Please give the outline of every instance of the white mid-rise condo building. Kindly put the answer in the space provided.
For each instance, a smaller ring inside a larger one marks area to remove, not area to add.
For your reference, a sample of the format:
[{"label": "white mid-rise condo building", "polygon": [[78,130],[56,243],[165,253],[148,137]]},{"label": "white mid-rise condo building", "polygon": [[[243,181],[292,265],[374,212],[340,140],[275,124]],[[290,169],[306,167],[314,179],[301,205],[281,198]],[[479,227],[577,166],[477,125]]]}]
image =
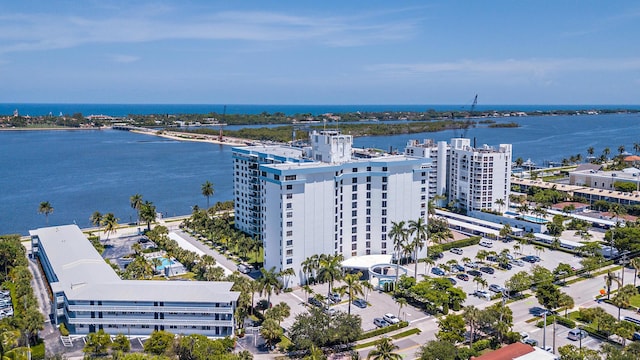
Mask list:
[{"label": "white mid-rise condo building", "polygon": [[441,201],[452,202],[458,207],[469,212],[487,210],[500,212],[508,209],[509,201],[512,148],[512,144],[501,144],[496,148],[485,145],[478,147],[471,146],[471,139],[461,138],[453,138],[450,144],[442,141],[436,143],[432,140],[425,140],[422,144],[414,140],[408,142],[405,152],[406,155],[415,156],[421,156],[432,159],[432,168],[431,183],[436,185],[429,188],[429,199],[435,199],[437,195],[442,197]]},{"label": "white mid-rise condo building", "polygon": [[310,136],[310,147],[298,148],[282,146],[255,146],[234,148],[234,192],[236,227],[263,240],[264,248],[264,267],[278,270],[293,269],[295,274],[293,281],[299,283],[303,278],[300,264],[308,257],[318,254],[341,254],[347,259],[355,256],[393,253],[393,241],[387,237],[393,222],[426,219],[430,160],[423,157],[374,153],[356,158],[352,150],[352,137],[335,131],[312,132]]}]

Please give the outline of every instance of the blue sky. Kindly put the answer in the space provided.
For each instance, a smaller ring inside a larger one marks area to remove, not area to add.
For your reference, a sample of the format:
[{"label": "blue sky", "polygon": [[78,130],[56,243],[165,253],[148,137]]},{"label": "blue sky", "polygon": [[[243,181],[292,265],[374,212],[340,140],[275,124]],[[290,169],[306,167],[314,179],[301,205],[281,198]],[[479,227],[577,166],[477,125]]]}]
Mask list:
[{"label": "blue sky", "polygon": [[469,104],[477,93],[482,104],[640,104],[640,1],[547,0],[461,1],[227,1],[44,1],[2,1],[0,16],[0,102],[278,104]]}]

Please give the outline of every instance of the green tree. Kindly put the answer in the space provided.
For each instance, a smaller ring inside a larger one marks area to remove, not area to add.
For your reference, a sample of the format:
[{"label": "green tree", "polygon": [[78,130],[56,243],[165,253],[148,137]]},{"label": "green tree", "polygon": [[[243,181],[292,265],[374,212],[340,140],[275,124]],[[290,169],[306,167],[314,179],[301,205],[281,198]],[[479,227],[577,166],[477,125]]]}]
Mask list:
[{"label": "green tree", "polygon": [[631,259],[630,263],[631,265],[634,269],[634,281],[633,285],[635,288],[636,284],[636,280],[638,276],[638,271],[640,268],[640,257],[636,257],[632,259]]},{"label": "green tree", "polygon": [[464,334],[466,330],[465,321],[462,315],[449,314],[445,317],[440,319],[438,323],[439,331],[436,335],[437,340],[452,342],[453,344],[465,341],[464,340]]},{"label": "green tree", "polygon": [[322,254],[319,259],[319,268],[317,273],[317,277],[319,281],[328,281],[328,295],[331,294],[334,281],[338,280],[342,278],[342,269],[341,264],[344,259],[343,254],[333,255]]},{"label": "green tree", "polygon": [[207,180],[203,185],[202,183],[201,191],[202,195],[207,198],[207,210],[209,207],[209,201],[210,197],[214,195],[214,189],[213,184],[209,181]]},{"label": "green tree", "polygon": [[47,226],[48,224],[48,216],[55,211],[54,210],[54,209],[50,203],[51,202],[46,201],[39,203],[39,207],[38,212],[45,215],[46,221]]},{"label": "green tree", "polygon": [[98,211],[96,211],[91,215],[90,220],[92,224],[93,225],[99,228],[102,222],[103,215]]},{"label": "green tree", "polygon": [[261,273],[261,277],[258,279],[259,287],[260,294],[267,294],[267,308],[271,305],[270,298],[271,294],[274,293],[279,294],[282,289],[282,284],[279,278],[279,276],[274,267],[267,271],[263,268],[260,269]]},{"label": "green tree", "polygon": [[546,309],[557,309],[560,305],[560,299],[562,292],[556,287],[550,283],[538,284],[536,292],[536,297],[541,305]]},{"label": "green tree", "polygon": [[92,358],[103,355],[107,354],[107,350],[110,342],[110,337],[102,329],[97,332],[93,333],[89,333],[86,337],[86,341],[83,350],[87,357]]},{"label": "green tree", "polygon": [[359,295],[363,295],[363,286],[359,279],[363,276],[361,272],[358,272],[354,274],[348,274],[344,276],[344,281],[347,288],[347,292],[349,301],[348,308],[348,314],[352,313],[351,312],[351,305],[354,298]]},{"label": "green tree", "polygon": [[413,249],[415,264],[414,274],[416,281],[418,274],[417,270],[418,260],[418,253],[424,246],[428,246],[429,234],[429,229],[427,225],[422,217],[417,220],[413,220],[409,221],[408,226],[408,230],[410,234],[414,235],[413,239],[410,245]]},{"label": "green tree", "polygon": [[102,219],[102,223],[104,227],[104,231],[107,236],[107,240],[108,239],[110,234],[112,233],[116,233],[118,225],[118,220],[113,213],[106,213]]},{"label": "green tree", "polygon": [[291,307],[285,302],[280,302],[267,310],[265,313],[265,318],[269,319],[273,319],[277,321],[278,325],[286,318],[290,316]]},{"label": "green tree", "polygon": [[396,257],[396,278],[395,282],[397,285],[399,274],[399,265],[401,256],[400,254],[400,250],[404,245],[407,241],[409,231],[404,220],[398,222],[392,222],[392,225],[388,235],[393,241]]},{"label": "green tree", "polygon": [[470,335],[469,340],[471,346],[473,343],[475,338],[476,328],[478,324],[480,317],[481,310],[480,310],[472,305],[466,306],[463,310],[463,317],[465,324],[469,326],[470,330],[469,333]]},{"label": "green tree", "polygon": [[128,338],[123,334],[117,334],[110,346],[112,350],[112,351],[125,353],[130,351],[130,342]]},{"label": "green tree", "polygon": [[283,335],[283,331],[281,327],[277,321],[269,318],[264,321],[260,330],[260,335],[264,338],[267,345],[272,347],[279,342],[282,335]]},{"label": "green tree", "polygon": [[416,354],[419,360],[456,360],[457,358],[458,348],[453,344],[447,341],[442,341],[432,340],[427,342],[427,343],[420,347]]},{"label": "green tree", "polygon": [[140,205],[138,212],[139,220],[143,221],[147,223],[147,230],[150,232],[151,228],[150,226],[152,222],[155,222],[156,218],[156,208],[151,201],[146,201]]},{"label": "green tree", "polygon": [[155,355],[165,355],[169,354],[172,349],[174,345],[174,335],[168,332],[164,331],[153,331],[148,340],[144,342],[143,348],[145,353],[149,353]]},{"label": "green tree", "polygon": [[395,301],[398,306],[398,318],[400,318],[401,310],[402,308],[408,304],[407,299],[402,297],[397,297],[393,299],[395,300]]},{"label": "green tree", "polygon": [[313,345],[320,347],[348,344],[358,339],[361,333],[361,317],[348,314],[344,312],[338,312],[332,316],[327,316],[319,309],[314,307],[309,309],[309,313],[303,313],[296,315],[295,320],[288,332],[290,338],[296,349],[303,350],[308,350]]},{"label": "green tree", "polygon": [[138,217],[138,224],[140,221],[140,210],[143,203],[143,198],[141,194],[136,193],[130,197],[130,205],[132,209],[136,210]]},{"label": "green tree", "polygon": [[638,291],[636,287],[632,285],[626,285],[620,288],[619,288],[617,292],[614,296],[612,300],[613,304],[618,307],[618,321],[620,321],[621,313],[621,308],[626,308],[630,306],[630,301],[632,297],[638,295]]},{"label": "green tree", "polygon": [[574,345],[571,344],[558,347],[558,353],[560,356],[560,360],[601,360],[602,358],[597,350],[590,349],[585,347],[579,348]]},{"label": "green tree", "polygon": [[620,279],[616,273],[610,270],[609,269],[604,277],[605,283],[605,285],[607,289],[607,300],[611,299],[610,298],[611,286],[612,288],[613,283],[616,283],[619,288],[621,284]]},{"label": "green tree", "polygon": [[370,351],[366,359],[381,360],[401,360],[402,356],[394,352],[400,348],[397,345],[393,344],[390,338],[386,337],[380,340],[376,346],[375,349]]}]

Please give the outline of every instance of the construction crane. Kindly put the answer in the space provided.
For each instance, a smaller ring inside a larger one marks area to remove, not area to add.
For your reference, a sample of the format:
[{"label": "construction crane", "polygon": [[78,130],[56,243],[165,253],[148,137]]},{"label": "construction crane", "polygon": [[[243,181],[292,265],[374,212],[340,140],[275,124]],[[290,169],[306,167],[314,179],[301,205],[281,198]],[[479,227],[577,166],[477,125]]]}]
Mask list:
[{"label": "construction crane", "polygon": [[475,121],[471,120],[473,116],[475,108],[477,104],[478,95],[476,94],[472,103],[468,114],[466,117],[466,121],[460,123],[460,132],[458,137],[463,138],[465,138],[467,134],[469,128],[473,126]]}]

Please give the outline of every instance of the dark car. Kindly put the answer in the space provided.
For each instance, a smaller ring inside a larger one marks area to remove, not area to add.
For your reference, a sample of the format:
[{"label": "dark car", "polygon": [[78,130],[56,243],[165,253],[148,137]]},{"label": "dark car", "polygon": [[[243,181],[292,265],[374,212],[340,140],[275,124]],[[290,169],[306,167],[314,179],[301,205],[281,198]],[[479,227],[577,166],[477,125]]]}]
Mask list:
[{"label": "dark car", "polygon": [[443,258],[443,253],[439,252],[441,253],[431,253],[429,256],[430,258],[435,260]]},{"label": "dark car", "polygon": [[469,275],[462,273],[460,273],[456,275],[456,279],[457,278],[463,281],[468,281],[469,279]]},{"label": "dark car", "polygon": [[495,270],[493,268],[489,267],[481,267],[479,270],[488,274],[494,274]]},{"label": "dark car", "polygon": [[452,285],[456,285],[457,283],[457,281],[453,278],[449,277],[451,278],[447,278],[447,279]]},{"label": "dark car", "polygon": [[467,271],[467,274],[471,275],[469,276],[474,276],[474,277],[478,276],[482,276],[483,274],[480,272],[476,270],[471,270]]},{"label": "dark car", "polygon": [[526,256],[522,258],[522,260],[530,263],[534,263],[539,260],[536,260],[537,257],[529,255],[530,256]]},{"label": "dark car", "polygon": [[465,268],[462,266],[458,264],[455,264],[451,266],[452,271],[463,272],[465,271]]},{"label": "dark car", "polygon": [[445,275],[445,271],[437,267],[435,267],[431,269],[431,273],[436,275],[441,276]]},{"label": "dark car", "polygon": [[363,299],[357,298],[359,299],[355,299],[353,302],[354,305],[360,308],[366,308],[367,306],[367,302]]},{"label": "dark car", "polygon": [[551,315],[552,313],[550,311],[543,308],[537,307],[535,307],[531,309],[530,312],[533,316],[540,317],[545,315]]},{"label": "dark car", "polygon": [[493,255],[490,255],[486,257],[486,260],[492,262],[496,262],[498,261],[498,257]]},{"label": "dark car", "polygon": [[309,303],[310,304],[318,307],[322,307],[323,305],[320,300],[317,299],[313,297],[310,297],[308,301]]},{"label": "dark car", "polygon": [[512,269],[512,265],[510,263],[506,262],[503,262],[499,264],[499,267],[503,269],[510,270]]}]

